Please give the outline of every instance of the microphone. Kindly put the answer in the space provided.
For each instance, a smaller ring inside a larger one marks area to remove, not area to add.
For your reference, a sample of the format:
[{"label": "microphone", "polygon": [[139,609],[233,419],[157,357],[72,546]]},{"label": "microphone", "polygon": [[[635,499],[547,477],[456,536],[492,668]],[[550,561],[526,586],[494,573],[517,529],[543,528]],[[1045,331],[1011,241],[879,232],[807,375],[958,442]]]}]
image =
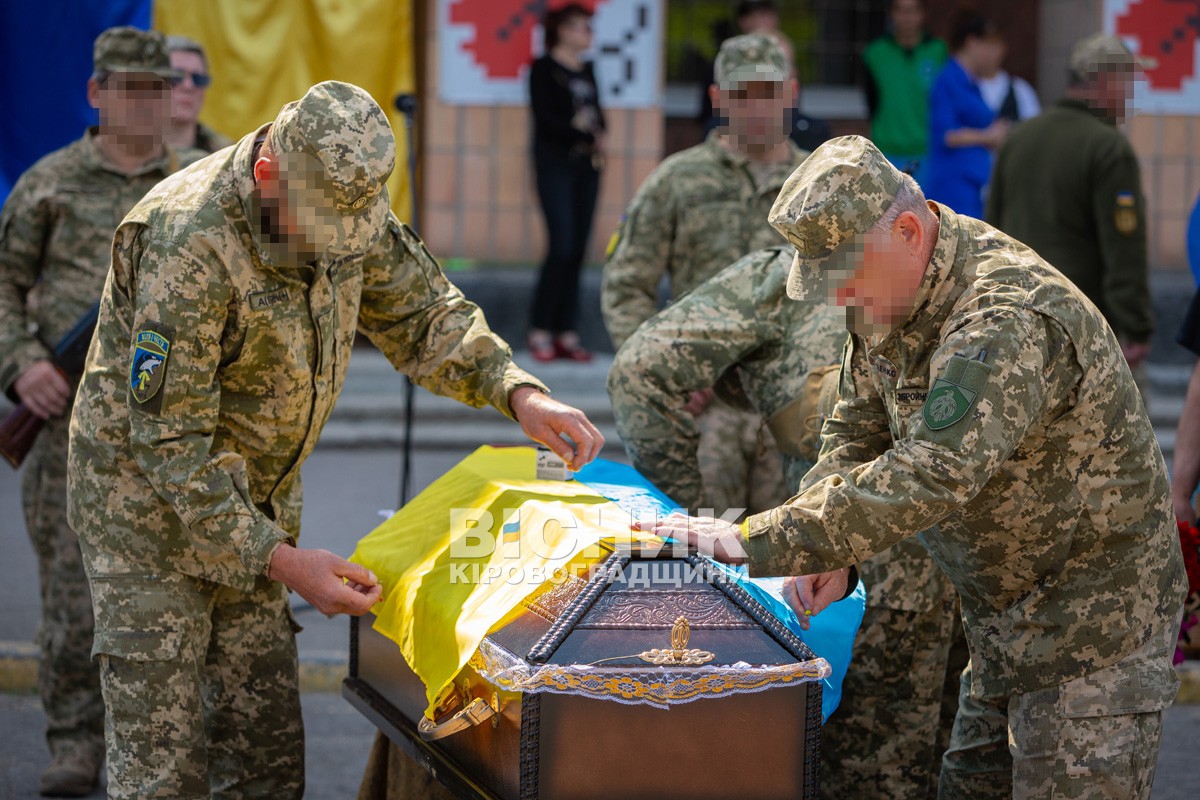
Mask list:
[{"label": "microphone", "polygon": [[406,117],[413,118],[417,114],[418,101],[416,95],[407,93],[403,93],[397,95],[394,99],[395,108]]}]

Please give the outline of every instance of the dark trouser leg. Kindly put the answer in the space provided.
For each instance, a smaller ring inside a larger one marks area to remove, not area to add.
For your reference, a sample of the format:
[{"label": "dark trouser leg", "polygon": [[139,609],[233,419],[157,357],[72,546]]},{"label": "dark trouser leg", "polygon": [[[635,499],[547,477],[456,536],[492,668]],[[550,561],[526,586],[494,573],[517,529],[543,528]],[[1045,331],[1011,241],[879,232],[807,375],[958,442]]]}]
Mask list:
[{"label": "dark trouser leg", "polygon": [[538,197],[546,224],[547,247],[530,313],[530,325],[555,332],[574,330],[581,269],[600,187],[600,175],[586,158],[572,158],[562,161],[543,158],[535,162],[538,176]]},{"label": "dark trouser leg", "polygon": [[588,158],[573,159],[570,166],[572,200],[570,210],[572,215],[570,251],[562,276],[559,300],[555,308],[557,315],[553,329],[559,331],[576,330],[580,277],[592,226],[599,188],[600,173],[595,170]]},{"label": "dark trouser leg", "polygon": [[547,252],[540,271],[531,309],[531,326],[557,333],[560,316],[560,310],[575,248],[572,178],[568,161],[535,156],[536,179],[538,194],[547,230]]}]

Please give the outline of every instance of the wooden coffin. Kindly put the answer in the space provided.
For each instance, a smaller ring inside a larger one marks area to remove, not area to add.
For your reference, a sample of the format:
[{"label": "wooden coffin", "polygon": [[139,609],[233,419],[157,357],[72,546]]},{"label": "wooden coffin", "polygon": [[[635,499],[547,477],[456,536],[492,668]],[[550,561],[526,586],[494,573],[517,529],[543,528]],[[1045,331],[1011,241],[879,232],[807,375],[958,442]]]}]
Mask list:
[{"label": "wooden coffin", "polygon": [[573,577],[524,606],[517,618],[490,633],[456,680],[456,690],[435,721],[424,720],[425,690],[395,644],[372,628],[373,616],[352,621],[350,669],[342,693],[383,732],[459,797],[516,800],[664,800],[817,798],[821,713],[821,681],[829,666],[709,560],[696,556],[647,555],[615,552],[585,579]]}]

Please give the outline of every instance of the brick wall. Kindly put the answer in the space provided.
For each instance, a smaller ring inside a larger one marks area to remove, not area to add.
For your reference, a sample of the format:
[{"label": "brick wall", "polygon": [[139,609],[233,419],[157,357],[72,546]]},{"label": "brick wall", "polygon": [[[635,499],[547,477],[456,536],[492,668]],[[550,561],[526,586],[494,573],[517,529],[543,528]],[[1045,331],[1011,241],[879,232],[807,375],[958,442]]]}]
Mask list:
[{"label": "brick wall", "polygon": [[[422,237],[439,258],[465,258],[485,262],[539,262],[544,254],[545,234],[536,194],[529,151],[531,120],[528,107],[490,106],[447,106],[438,101],[436,13],[427,13],[423,59]],[[590,260],[600,261],[609,237],[635,190],[662,157],[663,121],[660,109],[605,110],[609,126],[607,167],[603,175],[590,249]]]},{"label": "brick wall", "polygon": [[1180,116],[1145,115],[1135,117],[1126,128],[1141,163],[1143,187],[1147,197],[1150,257],[1152,267],[1176,270],[1187,270],[1186,231],[1188,217],[1200,190],[1200,116]]}]

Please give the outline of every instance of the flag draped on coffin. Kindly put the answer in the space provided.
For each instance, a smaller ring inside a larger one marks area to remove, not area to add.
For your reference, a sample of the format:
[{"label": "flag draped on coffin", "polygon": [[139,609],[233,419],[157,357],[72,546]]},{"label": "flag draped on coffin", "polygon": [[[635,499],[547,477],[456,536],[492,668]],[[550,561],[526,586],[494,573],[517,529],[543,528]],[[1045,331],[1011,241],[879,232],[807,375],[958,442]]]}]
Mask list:
[{"label": "flag draped on coffin", "polygon": [[213,79],[200,120],[235,140],[275,117],[283,103],[298,99],[310,86],[324,80],[342,80],[364,87],[387,113],[397,137],[398,164],[388,185],[393,209],[402,220],[410,219],[404,118],[394,107],[395,95],[416,90],[413,50],[413,3],[393,0],[311,0],[299,4],[270,0],[50,0],[40,3],[0,2],[0,120],[0,198],[6,196],[12,184],[37,158],[78,138],[96,118],[86,101],[86,82],[91,72],[93,39],[103,30],[114,25],[153,26],[167,35],[178,34],[194,38],[206,47]]},{"label": "flag draped on coffin", "polygon": [[[395,642],[415,673],[424,681],[431,710],[490,630],[507,622],[525,597],[553,586],[547,579],[557,570],[585,569],[604,557],[598,542],[631,535],[630,521],[664,515],[678,507],[631,467],[601,460],[587,466],[571,481],[537,480],[534,449],[484,447],[473,453],[424,490],[396,515],[361,540],[350,559],[373,570],[385,586],[384,598],[375,608],[375,629]],[[812,618],[809,631],[802,630],[794,613],[781,597],[781,579],[747,579],[744,573],[729,567],[741,585],[831,665],[832,675],[824,681],[824,717],[836,709],[855,634],[862,618],[866,590],[860,584],[855,594]]]}]

